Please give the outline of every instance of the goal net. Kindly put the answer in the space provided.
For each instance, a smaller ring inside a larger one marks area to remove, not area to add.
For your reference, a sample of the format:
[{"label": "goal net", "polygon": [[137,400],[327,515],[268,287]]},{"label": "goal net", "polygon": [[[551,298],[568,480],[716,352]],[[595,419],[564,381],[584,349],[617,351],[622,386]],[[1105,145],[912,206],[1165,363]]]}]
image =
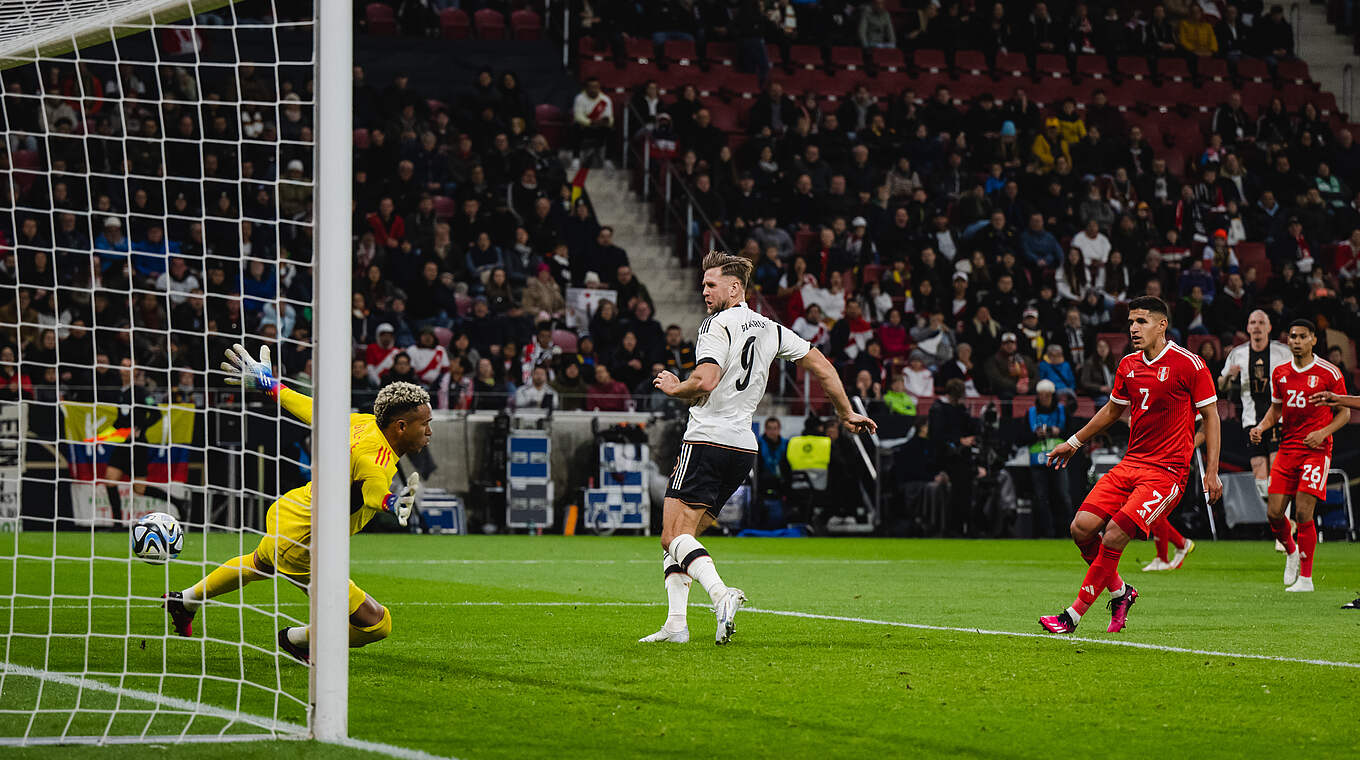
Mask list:
[{"label": "goal net", "polygon": [[[309,620],[308,596],[285,580],[264,580],[205,604],[193,621],[193,637],[174,636],[160,596],[187,587],[232,557],[252,552],[265,529],[264,512],[279,495],[311,478],[311,433],[265,396],[244,397],[217,367],[227,346],[271,347],[276,370],[291,387],[310,393],[314,351],[313,220],[316,19],[312,0],[11,0],[0,3],[0,81],[3,85],[0,208],[0,643],[0,744],[230,740],[308,736],[312,721],[310,671],[278,650],[276,631]],[[130,551],[129,526],[149,512],[171,513],[186,533],[181,554],[163,565],[141,561]]]}]

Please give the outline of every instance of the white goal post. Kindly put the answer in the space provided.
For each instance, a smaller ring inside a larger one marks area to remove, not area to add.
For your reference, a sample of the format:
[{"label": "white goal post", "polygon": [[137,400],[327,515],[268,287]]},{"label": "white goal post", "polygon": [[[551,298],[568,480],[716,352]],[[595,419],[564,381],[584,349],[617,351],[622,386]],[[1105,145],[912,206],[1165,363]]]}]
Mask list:
[{"label": "white goal post", "polygon": [[[0,301],[0,510],[0,745],[205,742],[305,738],[346,742],[348,710],[349,469],[353,2],[339,0],[0,0]],[[172,633],[159,599],[252,549],[265,532],[264,508],[308,474],[313,483],[309,598],[282,579],[267,579],[204,605],[187,640]],[[266,398],[226,396],[219,348],[239,340],[253,351],[263,341],[275,346],[276,374],[313,395],[313,423],[307,431]],[[149,566],[128,551],[127,524],[148,510],[176,512],[187,537],[183,553],[165,565]],[[305,672],[275,645],[274,631],[290,625],[311,625],[311,665]],[[124,303],[126,319],[116,324],[85,315],[117,314]],[[132,404],[108,401],[121,391]]]}]

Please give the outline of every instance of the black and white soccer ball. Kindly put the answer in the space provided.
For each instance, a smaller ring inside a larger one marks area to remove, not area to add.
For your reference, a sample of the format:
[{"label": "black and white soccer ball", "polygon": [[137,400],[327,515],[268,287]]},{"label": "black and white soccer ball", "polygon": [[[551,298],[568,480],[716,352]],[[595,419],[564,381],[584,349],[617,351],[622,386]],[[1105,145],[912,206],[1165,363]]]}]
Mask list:
[{"label": "black and white soccer ball", "polygon": [[177,520],[172,516],[163,512],[154,512],[143,516],[132,526],[130,534],[132,551],[138,558],[153,564],[162,564],[173,558],[177,557],[183,548],[184,534]]}]

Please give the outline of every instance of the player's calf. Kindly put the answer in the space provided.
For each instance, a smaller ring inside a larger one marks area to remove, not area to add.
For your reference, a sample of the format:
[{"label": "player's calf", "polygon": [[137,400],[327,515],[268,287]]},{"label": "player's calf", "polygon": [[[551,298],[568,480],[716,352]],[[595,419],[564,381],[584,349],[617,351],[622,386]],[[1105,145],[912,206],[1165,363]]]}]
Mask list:
[{"label": "player's calf", "polygon": [[366,626],[356,625],[351,617],[349,640],[350,648],[357,648],[384,639],[390,634],[392,627],[392,620],[388,608],[382,607],[381,619],[376,623]]}]

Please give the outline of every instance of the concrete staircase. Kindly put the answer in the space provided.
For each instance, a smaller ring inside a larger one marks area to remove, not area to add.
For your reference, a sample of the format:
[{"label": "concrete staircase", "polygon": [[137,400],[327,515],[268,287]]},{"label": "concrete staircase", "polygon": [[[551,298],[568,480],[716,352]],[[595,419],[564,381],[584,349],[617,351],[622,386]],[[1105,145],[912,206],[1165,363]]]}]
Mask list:
[{"label": "concrete staircase", "polygon": [[661,234],[657,224],[652,220],[649,205],[641,201],[629,188],[629,172],[621,169],[591,169],[586,179],[586,188],[601,224],[611,226],[614,231],[614,243],[627,251],[634,275],[648,288],[656,307],[655,317],[662,325],[679,324],[683,329],[688,340],[693,340],[698,326],[707,314],[702,301],[698,271],[693,268],[680,266],[675,256],[674,236],[670,233]]}]

